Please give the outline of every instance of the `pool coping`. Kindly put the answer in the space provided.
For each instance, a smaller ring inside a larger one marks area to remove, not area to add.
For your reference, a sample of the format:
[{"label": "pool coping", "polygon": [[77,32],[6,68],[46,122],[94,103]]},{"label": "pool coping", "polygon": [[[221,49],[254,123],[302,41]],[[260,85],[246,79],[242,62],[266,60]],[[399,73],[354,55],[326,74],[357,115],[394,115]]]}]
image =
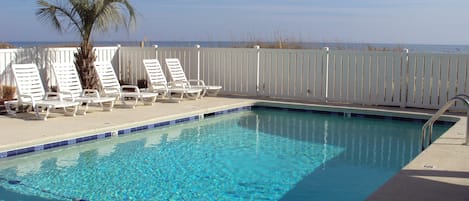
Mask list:
[{"label": "pool coping", "polygon": [[[174,125],[181,122],[194,121],[201,119],[205,115],[216,115],[229,113],[239,108],[256,106],[275,107],[281,107],[296,110],[316,110],[346,114],[377,115],[387,117],[428,119],[435,112],[396,111],[391,108],[370,108],[330,105],[310,104],[262,100],[245,99],[225,105],[199,109],[163,117],[149,119],[144,121],[134,122],[117,126],[106,127],[98,129],[74,133],[70,135],[65,135],[54,138],[50,138],[48,143],[41,143],[27,142],[35,145],[22,146],[22,144],[12,145],[17,147],[16,149],[0,150],[0,161],[9,155],[9,151],[16,150],[16,153],[10,153],[12,157],[23,154],[35,152],[62,146],[66,143],[70,145],[83,142],[88,142],[92,140],[107,139],[120,133],[124,135],[134,131],[167,125]],[[441,120],[454,122],[456,123],[429,147],[406,165],[400,172],[371,195],[367,200],[405,200],[405,198],[411,198],[411,200],[441,200],[442,196],[447,194],[442,194],[441,190],[429,187],[423,188],[419,185],[412,183],[414,176],[409,176],[407,171],[424,171],[429,169],[430,166],[433,171],[455,171],[464,173],[464,178],[469,178],[466,174],[469,174],[469,159],[464,157],[469,155],[469,146],[462,145],[465,136],[466,116],[444,115]],[[469,198],[468,193],[458,191],[450,195],[451,198]],[[455,183],[453,178],[445,179],[446,177],[436,182],[445,183]],[[435,179],[426,177],[419,183],[435,182]],[[466,183],[458,181],[458,185],[462,185],[469,186],[469,179]],[[408,184],[412,186],[408,187],[401,184]],[[415,189],[409,192],[409,188]]]}]

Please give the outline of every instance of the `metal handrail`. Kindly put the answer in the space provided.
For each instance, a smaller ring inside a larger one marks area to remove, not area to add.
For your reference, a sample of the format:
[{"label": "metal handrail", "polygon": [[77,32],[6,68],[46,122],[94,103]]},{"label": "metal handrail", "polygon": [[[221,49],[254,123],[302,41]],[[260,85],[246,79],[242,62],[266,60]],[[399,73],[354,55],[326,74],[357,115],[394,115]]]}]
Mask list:
[{"label": "metal handrail", "polygon": [[[426,132],[428,128],[429,130],[429,134],[428,138],[429,138],[428,144],[429,146],[432,142],[433,125],[443,113],[447,110],[458,100],[462,101],[463,102],[469,107],[469,95],[463,94],[458,94],[452,98],[442,107],[424,124],[422,128],[421,141],[421,150],[423,151],[425,148]],[[466,136],[466,140],[465,144],[469,145],[469,108],[467,111]]]}]

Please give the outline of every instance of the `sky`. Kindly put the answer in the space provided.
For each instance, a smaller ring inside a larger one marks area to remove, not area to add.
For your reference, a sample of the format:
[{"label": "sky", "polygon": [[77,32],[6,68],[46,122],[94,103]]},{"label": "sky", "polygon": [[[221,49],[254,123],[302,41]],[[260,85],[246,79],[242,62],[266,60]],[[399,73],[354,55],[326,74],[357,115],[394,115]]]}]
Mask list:
[{"label": "sky", "polygon": [[[287,40],[298,42],[331,42],[409,44],[440,44],[469,45],[469,1],[465,0],[129,0],[138,13],[136,26],[130,31],[123,28],[105,33],[94,33],[93,41],[139,41],[144,39],[148,41],[267,41]],[[0,42],[17,41],[79,41],[79,36],[73,31],[60,33],[53,29],[50,25],[42,23],[35,14],[38,7],[36,0],[3,0],[0,9]],[[52,3],[57,0],[47,0]]]}]

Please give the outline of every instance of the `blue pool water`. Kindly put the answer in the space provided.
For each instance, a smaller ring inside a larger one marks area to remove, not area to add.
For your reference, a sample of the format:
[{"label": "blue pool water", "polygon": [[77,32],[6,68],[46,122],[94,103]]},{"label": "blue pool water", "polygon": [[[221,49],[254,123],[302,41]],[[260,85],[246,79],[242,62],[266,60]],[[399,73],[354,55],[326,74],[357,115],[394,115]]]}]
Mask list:
[{"label": "blue pool water", "polygon": [[[32,154],[26,156],[9,158],[0,161],[0,200],[264,200],[363,200],[418,154],[420,129],[424,122],[418,121],[403,121],[358,117],[349,117],[345,115],[298,112],[270,109],[254,109],[228,115],[216,116],[200,121],[164,128],[148,130],[115,138]],[[433,131],[439,135],[450,126],[437,125]]]}]

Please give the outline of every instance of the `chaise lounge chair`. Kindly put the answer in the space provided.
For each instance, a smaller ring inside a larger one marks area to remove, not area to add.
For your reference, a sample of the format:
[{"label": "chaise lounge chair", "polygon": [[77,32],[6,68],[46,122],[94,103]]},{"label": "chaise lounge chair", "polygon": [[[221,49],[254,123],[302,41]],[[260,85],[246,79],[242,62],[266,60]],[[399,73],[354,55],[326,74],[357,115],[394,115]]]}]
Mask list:
[{"label": "chaise lounge chair", "polygon": [[81,106],[84,106],[84,110],[79,107],[78,113],[85,115],[88,110],[88,104],[100,104],[104,111],[112,111],[114,104],[115,98],[111,97],[101,97],[97,90],[89,89],[83,89],[77,72],[74,63],[53,63],[52,66],[53,70],[57,83],[59,93],[68,94],[68,96],[63,99],[72,101],[79,102]]},{"label": "chaise lounge chair", "polygon": [[[51,108],[63,108],[64,114],[68,116],[75,116],[78,106],[78,102],[67,101],[63,100],[63,94],[51,92],[46,93],[44,89],[43,85],[37,66],[34,64],[13,64],[12,67],[13,72],[16,82],[17,86],[18,100],[18,108],[24,105],[33,107],[36,114],[37,119],[47,120]],[[45,114],[42,118],[40,112],[45,110]]]},{"label": "chaise lounge chair", "polygon": [[202,80],[188,80],[185,74],[178,58],[166,58],[165,61],[169,71],[172,80],[176,85],[177,86],[186,86],[190,88],[201,89],[203,90],[201,96],[202,97],[206,95],[212,96],[216,96],[222,87],[223,86],[215,86],[205,85],[204,81]]},{"label": "chaise lounge chair", "polygon": [[[137,86],[131,85],[125,85],[121,86],[117,78],[111,63],[109,62],[95,62],[95,68],[98,75],[101,86],[103,96],[120,98],[123,105],[133,108],[137,105],[138,101],[141,100],[144,102],[144,105],[152,105],[155,101],[159,93],[140,92],[140,90]],[[128,99],[132,99],[134,100],[133,104],[129,104],[125,101]]]},{"label": "chaise lounge chair", "polygon": [[[154,92],[158,92],[160,94],[164,97],[169,95],[169,100],[173,102],[178,102],[182,100],[185,94],[188,99],[192,99],[194,100],[199,98],[201,94],[202,90],[200,89],[192,89],[188,88],[183,85],[178,87],[179,86],[173,86],[172,82],[168,87],[168,83],[162,69],[160,62],[156,59],[144,59],[143,61],[150,85],[149,89]],[[178,97],[173,96],[174,94],[178,94]]]}]

